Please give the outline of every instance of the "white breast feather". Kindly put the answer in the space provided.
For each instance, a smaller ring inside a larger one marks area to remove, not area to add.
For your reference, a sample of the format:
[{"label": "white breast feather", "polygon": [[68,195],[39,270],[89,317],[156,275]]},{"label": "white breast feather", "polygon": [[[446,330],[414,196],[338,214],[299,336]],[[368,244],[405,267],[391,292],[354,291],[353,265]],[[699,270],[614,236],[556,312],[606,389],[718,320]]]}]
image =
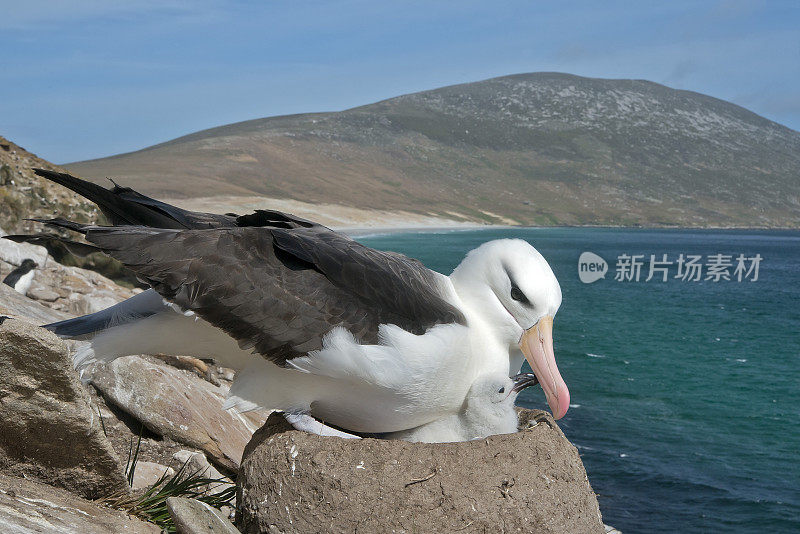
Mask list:
[{"label": "white breast feather", "polygon": [[17,282],[14,286],[15,291],[24,295],[26,295],[31,285],[35,272],[35,270],[32,270],[27,273],[23,275],[19,278]]}]

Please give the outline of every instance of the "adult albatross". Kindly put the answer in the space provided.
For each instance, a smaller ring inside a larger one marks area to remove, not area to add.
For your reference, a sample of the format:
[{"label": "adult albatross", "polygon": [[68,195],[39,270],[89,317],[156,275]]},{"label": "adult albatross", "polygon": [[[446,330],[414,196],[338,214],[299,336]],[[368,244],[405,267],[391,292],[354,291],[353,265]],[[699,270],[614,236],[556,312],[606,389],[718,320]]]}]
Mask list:
[{"label": "adult albatross", "polygon": [[[460,411],[472,383],[482,374],[516,375],[526,357],[540,383],[555,418],[563,417],[569,407],[569,392],[557,368],[553,351],[552,322],[561,302],[560,286],[544,257],[523,239],[492,240],[469,252],[450,277],[430,270],[418,261],[397,253],[374,250],[314,222],[279,212],[260,210],[245,216],[207,214],[185,211],[116,185],[110,190],[59,172],[36,170],[39,175],[70,188],[96,203],[114,226],[83,225],[60,219],[40,221],[83,233],[90,244],[131,268],[151,289],[106,310],[45,326],[64,337],[90,340],[75,356],[76,365],[140,353],[189,354],[213,359],[238,371],[226,405],[244,410],[258,406],[311,415],[339,427],[356,432],[394,432],[417,427]],[[11,236],[15,240],[54,239],[53,235],[42,237]]]}]

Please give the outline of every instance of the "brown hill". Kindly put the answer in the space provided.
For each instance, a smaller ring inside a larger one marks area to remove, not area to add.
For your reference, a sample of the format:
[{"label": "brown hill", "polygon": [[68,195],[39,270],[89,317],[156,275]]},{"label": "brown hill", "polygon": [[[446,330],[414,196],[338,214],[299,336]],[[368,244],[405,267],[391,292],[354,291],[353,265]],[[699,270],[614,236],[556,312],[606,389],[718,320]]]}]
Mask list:
[{"label": "brown hill", "polygon": [[[553,72],[510,76],[407,95],[340,112],[308,114],[259,119],[206,130],[136,152],[66,165],[68,169],[94,181],[109,176],[151,195],[172,198],[228,196],[253,201],[253,196],[407,212],[473,222],[536,224],[626,224],[706,226],[800,226],[800,134],[728,102],[692,92],[675,90],[648,81],[590,79]],[[236,198],[227,198],[223,204],[237,205]]]},{"label": "brown hill", "polygon": [[[32,168],[42,168],[65,172],[62,168],[40,158],[0,135],[0,235],[22,233],[38,233],[43,231],[42,225],[24,220],[31,217],[47,217],[60,216],[79,222],[103,222],[103,217],[95,205],[63,187],[36,176]],[[75,257],[68,253],[64,247],[53,243],[47,246],[49,254],[62,264],[94,270],[121,284],[130,286],[138,284],[135,276],[118,262],[101,254],[92,254],[85,258]],[[82,240],[70,232],[62,230],[49,229],[45,232],[54,232],[73,239]],[[52,300],[48,301],[51,307],[58,307],[63,303]],[[62,277],[64,270],[55,271],[55,278]],[[85,299],[81,298],[72,304],[79,305]],[[42,276],[47,277],[44,273],[37,278],[42,283]],[[88,292],[78,290],[84,295]]]},{"label": "brown hill", "polygon": [[52,216],[56,211],[66,217],[83,222],[96,221],[97,211],[94,205],[62,187],[36,176],[31,169],[37,167],[66,172],[61,168],[40,158],[0,135],[0,228],[9,233],[28,231],[33,228],[33,223],[23,221],[25,217],[40,216]]}]

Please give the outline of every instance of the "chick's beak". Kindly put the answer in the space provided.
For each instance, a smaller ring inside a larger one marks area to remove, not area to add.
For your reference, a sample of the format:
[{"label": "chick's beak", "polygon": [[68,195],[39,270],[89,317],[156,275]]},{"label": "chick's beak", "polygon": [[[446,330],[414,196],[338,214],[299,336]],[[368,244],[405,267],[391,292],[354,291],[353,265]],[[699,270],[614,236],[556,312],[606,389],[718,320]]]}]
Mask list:
[{"label": "chick's beak", "polygon": [[538,379],[535,374],[531,373],[520,373],[511,378],[514,384],[512,391],[517,394],[528,387],[536,385],[538,383]]},{"label": "chick's beak", "polygon": [[553,318],[549,316],[544,316],[533,326],[524,332],[519,343],[521,349],[546,395],[546,399],[555,419],[559,419],[565,415],[569,407],[570,394],[567,387],[557,367],[554,354],[552,332]]}]

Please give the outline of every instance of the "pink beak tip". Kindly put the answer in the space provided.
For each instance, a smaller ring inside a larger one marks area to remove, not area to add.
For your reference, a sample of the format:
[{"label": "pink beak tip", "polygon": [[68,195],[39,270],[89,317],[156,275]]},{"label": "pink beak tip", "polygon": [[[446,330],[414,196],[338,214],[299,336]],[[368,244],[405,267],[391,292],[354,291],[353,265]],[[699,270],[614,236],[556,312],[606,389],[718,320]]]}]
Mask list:
[{"label": "pink beak tip", "polygon": [[558,398],[548,398],[548,403],[551,409],[554,419],[558,420],[565,416],[569,408],[570,398],[569,392],[565,385],[560,389]]}]

